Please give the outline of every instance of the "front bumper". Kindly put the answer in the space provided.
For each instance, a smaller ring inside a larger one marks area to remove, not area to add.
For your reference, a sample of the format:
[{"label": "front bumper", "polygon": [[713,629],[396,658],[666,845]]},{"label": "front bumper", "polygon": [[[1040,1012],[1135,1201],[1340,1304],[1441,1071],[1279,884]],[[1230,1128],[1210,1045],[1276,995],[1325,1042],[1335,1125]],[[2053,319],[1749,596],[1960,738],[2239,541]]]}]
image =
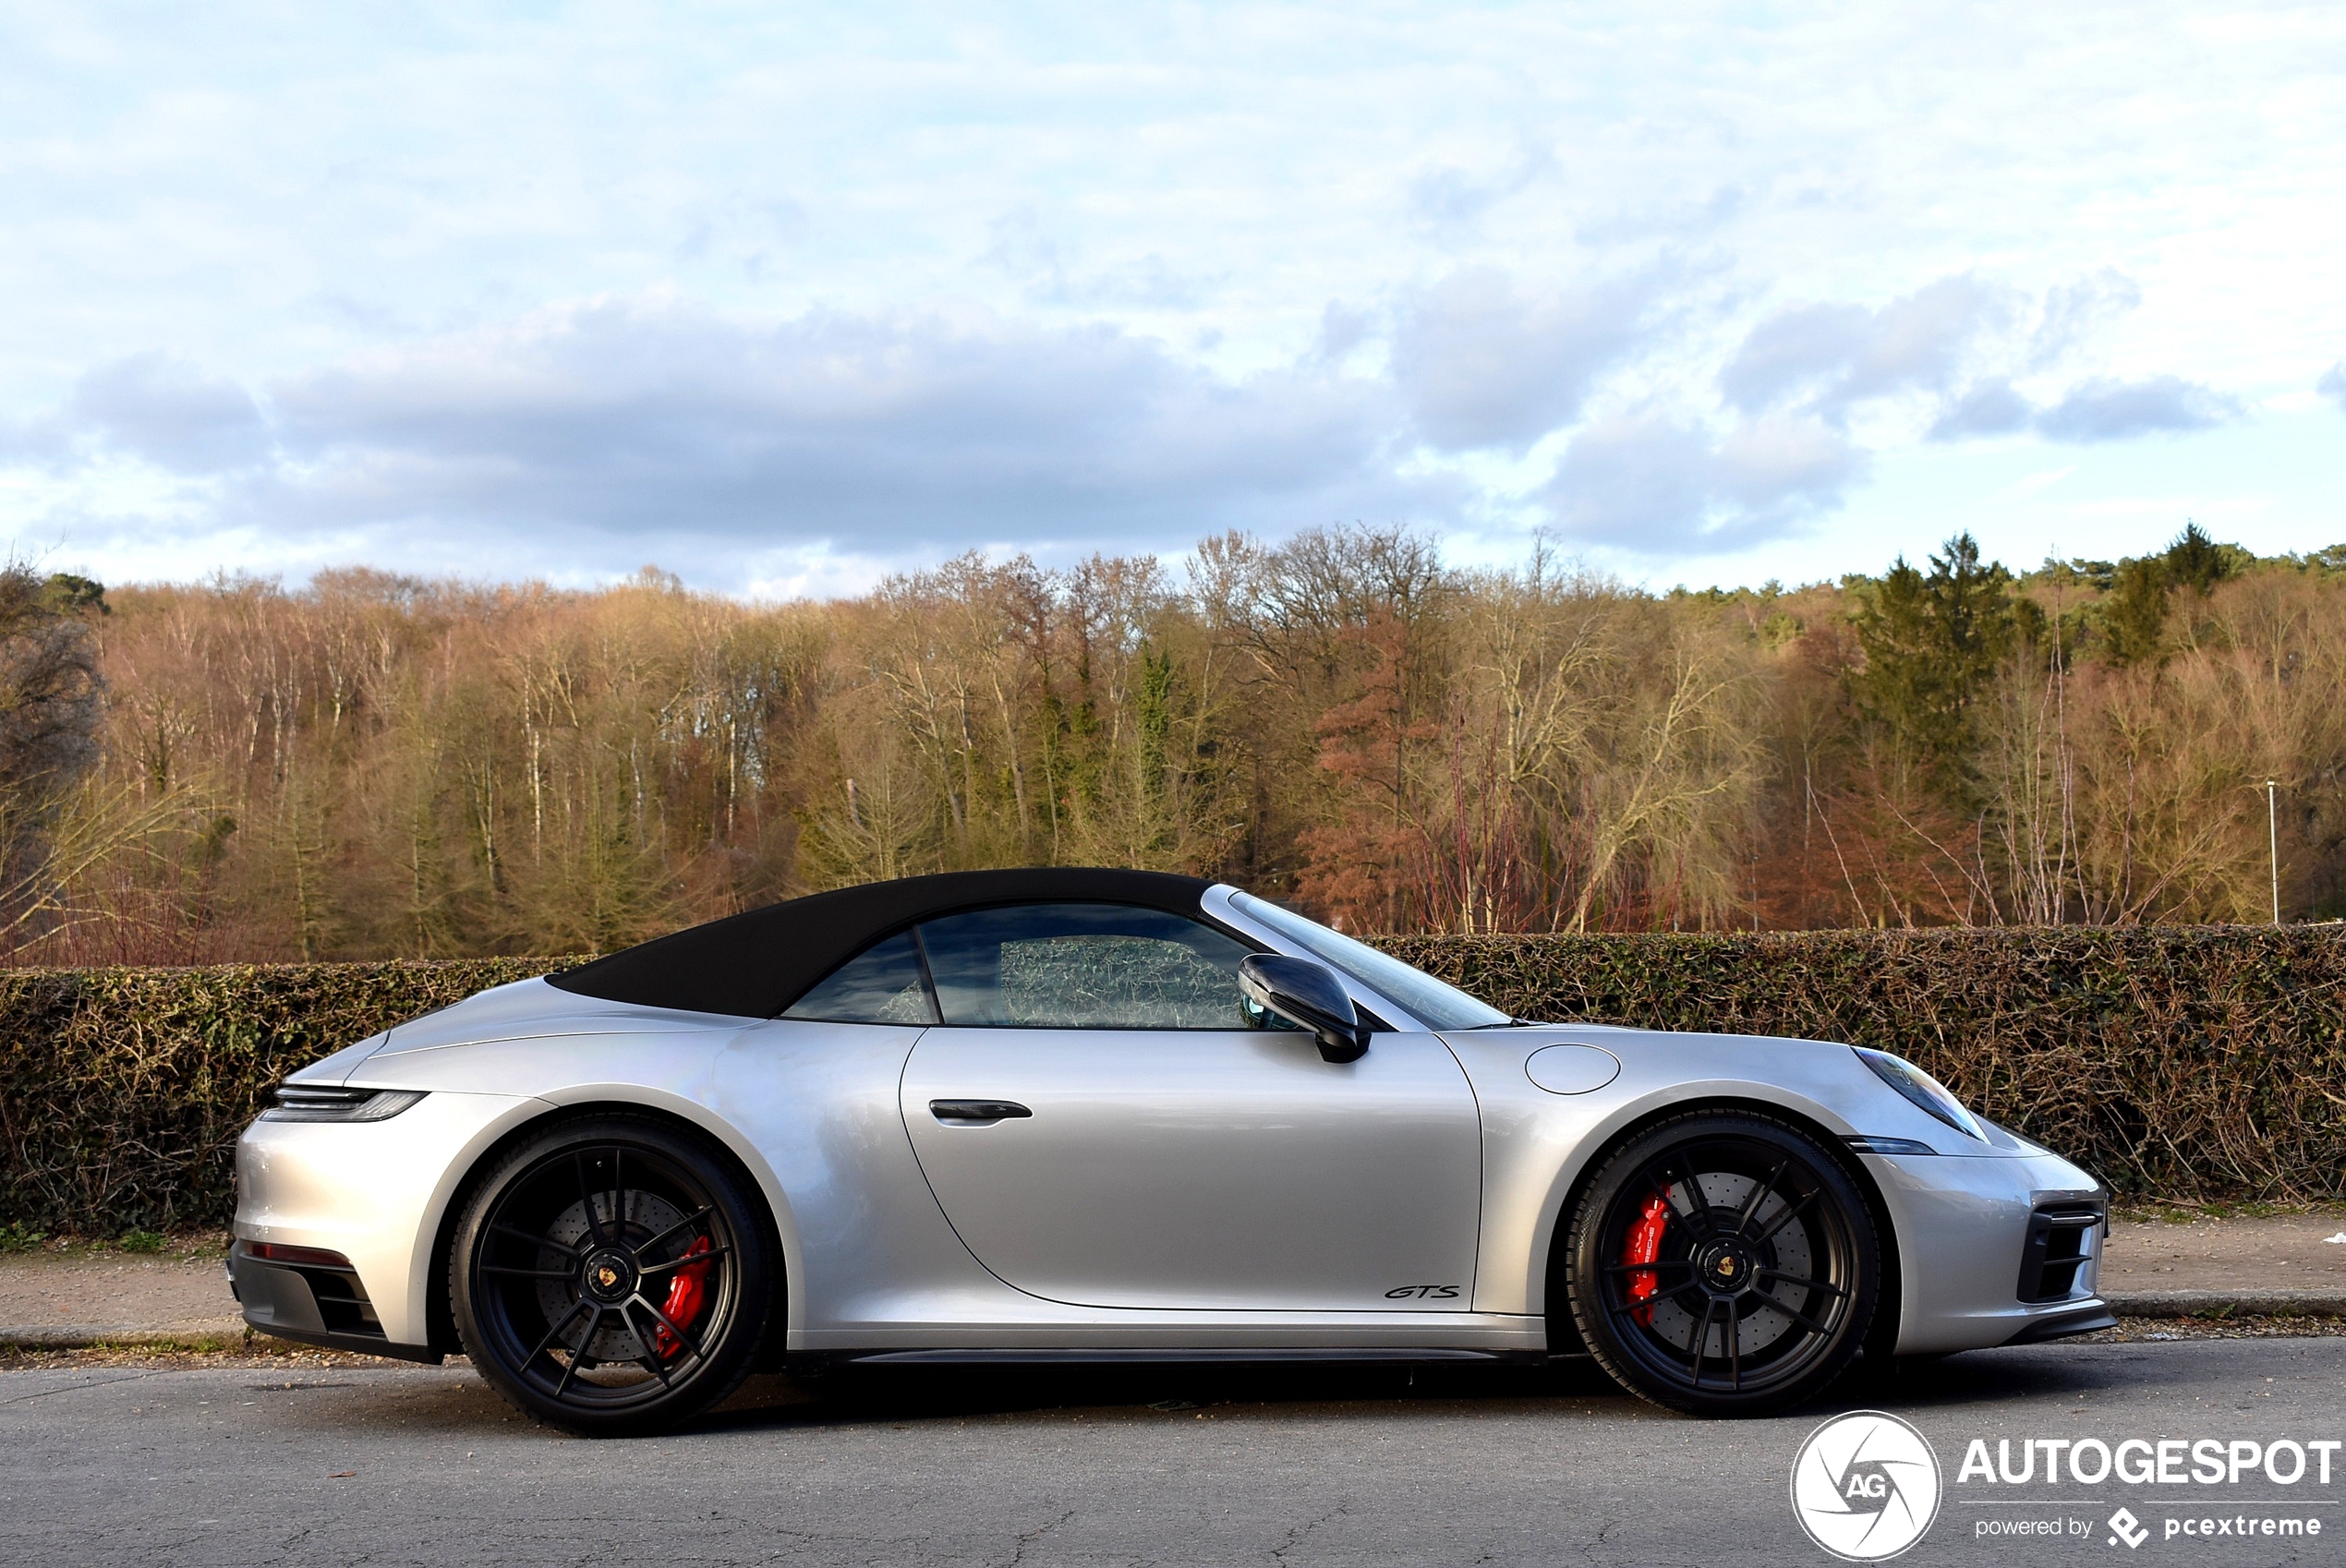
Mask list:
[{"label": "front bumper", "polygon": [[[1921,1156],[1865,1154],[1861,1156],[1889,1205],[1900,1242],[1902,1297],[1897,1354],[1929,1354],[2040,1341],[2111,1326],[2114,1320],[2097,1294],[2101,1245],[2107,1235],[2107,1190],[2086,1172],[2053,1154]],[[2071,1246],[2074,1253],[2048,1260],[2048,1234],[2053,1252]],[[2072,1217],[2088,1213],[2096,1223],[2074,1224]]]}]

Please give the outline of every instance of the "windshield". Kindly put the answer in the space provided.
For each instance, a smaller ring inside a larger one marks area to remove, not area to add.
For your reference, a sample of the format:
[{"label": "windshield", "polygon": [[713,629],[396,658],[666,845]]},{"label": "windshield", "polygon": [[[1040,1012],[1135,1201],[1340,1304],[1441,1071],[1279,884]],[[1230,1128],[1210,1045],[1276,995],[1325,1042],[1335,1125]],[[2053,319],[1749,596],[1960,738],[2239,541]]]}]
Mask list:
[{"label": "windshield", "polygon": [[1476,1029],[1509,1024],[1509,1016],[1447,984],[1364,944],[1278,906],[1242,892],[1233,892],[1232,905],[1240,912],[1296,944],[1310,954],[1404,1007],[1429,1028],[1439,1030]]}]

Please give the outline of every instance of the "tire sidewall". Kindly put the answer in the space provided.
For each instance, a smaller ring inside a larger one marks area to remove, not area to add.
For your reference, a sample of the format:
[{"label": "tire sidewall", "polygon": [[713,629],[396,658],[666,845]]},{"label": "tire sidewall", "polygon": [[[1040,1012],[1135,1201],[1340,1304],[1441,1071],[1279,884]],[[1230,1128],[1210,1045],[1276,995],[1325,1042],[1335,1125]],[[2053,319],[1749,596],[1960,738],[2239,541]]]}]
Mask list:
[{"label": "tire sidewall", "polygon": [[[450,1252],[449,1296],[456,1329],[474,1368],[513,1405],[538,1419],[586,1436],[628,1436],[666,1429],[704,1412],[736,1389],[756,1365],[781,1296],[778,1249],[765,1205],[727,1157],[707,1141],[656,1117],[601,1113],[542,1128],[505,1152],[468,1196]],[[475,1271],[490,1215],[514,1182],[564,1151],[611,1146],[640,1148],[688,1167],[706,1186],[734,1239],[738,1299],[720,1342],[664,1395],[618,1411],[586,1408],[553,1400],[504,1363],[477,1312]]]},{"label": "tire sidewall", "polygon": [[[1880,1237],[1872,1208],[1855,1176],[1820,1139],[1787,1122],[1750,1112],[1695,1111],[1669,1117],[1616,1145],[1581,1190],[1570,1211],[1562,1292],[1583,1345],[1614,1380],[1641,1399],[1682,1413],[1709,1416],[1761,1416],[1791,1408],[1820,1394],[1845,1372],[1863,1348],[1875,1314],[1881,1285]],[[1799,1155],[1838,1203],[1850,1237],[1852,1300],[1824,1356],[1791,1382],[1748,1393],[1700,1391],[1661,1381],[1625,1345],[1603,1297],[1606,1266],[1614,1260],[1602,1255],[1605,1216],[1623,1189],[1666,1150],[1685,1142],[1730,1138],[1763,1140]]]}]

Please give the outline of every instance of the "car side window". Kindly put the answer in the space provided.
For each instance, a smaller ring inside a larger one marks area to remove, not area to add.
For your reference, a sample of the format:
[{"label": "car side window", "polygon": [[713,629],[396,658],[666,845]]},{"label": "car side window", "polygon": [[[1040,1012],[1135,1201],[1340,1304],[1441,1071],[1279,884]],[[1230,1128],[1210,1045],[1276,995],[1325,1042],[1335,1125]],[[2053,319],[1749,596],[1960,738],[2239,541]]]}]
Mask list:
[{"label": "car side window", "polygon": [[1252,950],[1230,936],[1167,911],[1108,904],[1051,903],[973,911],[925,923],[919,928],[943,1023],[955,1026],[1072,1029],[1234,1030],[1250,1027],[1236,983],[1237,965]]},{"label": "car side window", "polygon": [[909,930],[883,941],[841,966],[783,1012],[784,1019],[828,1021],[927,1026],[935,1020],[914,937]]}]

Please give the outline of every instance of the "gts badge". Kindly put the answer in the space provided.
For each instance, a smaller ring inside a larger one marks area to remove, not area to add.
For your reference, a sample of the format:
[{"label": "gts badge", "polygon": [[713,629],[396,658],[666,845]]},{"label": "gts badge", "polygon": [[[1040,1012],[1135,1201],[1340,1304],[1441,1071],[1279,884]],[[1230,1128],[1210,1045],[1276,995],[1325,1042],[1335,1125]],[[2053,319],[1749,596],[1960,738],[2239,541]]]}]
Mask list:
[{"label": "gts badge", "polygon": [[1433,1285],[1397,1286],[1384,1293],[1386,1299],[1456,1299],[1459,1295],[1459,1287],[1453,1285]]}]

